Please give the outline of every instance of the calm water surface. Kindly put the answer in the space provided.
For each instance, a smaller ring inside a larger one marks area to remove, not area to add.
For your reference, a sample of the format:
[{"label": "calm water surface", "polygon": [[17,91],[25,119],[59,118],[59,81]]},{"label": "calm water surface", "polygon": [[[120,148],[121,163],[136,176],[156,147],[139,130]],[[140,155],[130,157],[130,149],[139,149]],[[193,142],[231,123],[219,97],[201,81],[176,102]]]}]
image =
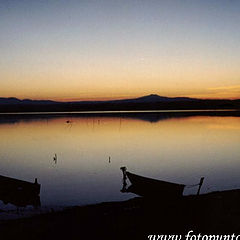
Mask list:
[{"label": "calm water surface", "polygon": [[[32,182],[36,176],[41,184],[41,202],[43,206],[57,206],[80,205],[106,201],[124,200],[136,196],[133,194],[124,194],[120,192],[122,185],[122,174],[118,168],[125,166],[131,171],[142,175],[174,182],[186,184],[198,183],[200,177],[205,176],[202,192],[206,192],[223,189],[240,188],[240,118],[231,116],[218,117],[214,116],[170,116],[162,114],[158,117],[145,114],[127,116],[113,115],[93,115],[37,117],[30,118],[14,117],[2,117],[0,123],[0,175],[12,177]],[[197,189],[186,188],[184,194],[195,193]],[[52,160],[56,152],[58,158],[56,163]]]}]

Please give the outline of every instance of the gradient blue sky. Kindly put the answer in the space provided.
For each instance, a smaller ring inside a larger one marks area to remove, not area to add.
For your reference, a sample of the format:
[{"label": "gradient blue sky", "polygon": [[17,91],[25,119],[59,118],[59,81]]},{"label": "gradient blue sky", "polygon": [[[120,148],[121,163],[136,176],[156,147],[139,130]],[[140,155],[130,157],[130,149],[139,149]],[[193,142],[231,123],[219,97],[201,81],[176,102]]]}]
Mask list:
[{"label": "gradient blue sky", "polygon": [[0,1],[0,45],[1,49],[0,60],[0,96],[5,97],[13,96],[21,98],[69,100],[74,99],[103,99],[133,97],[153,93],[168,96],[186,96],[208,98],[240,98],[240,1],[234,0],[203,0],[199,1],[177,0],[163,1],[159,0],[135,1],[102,0],[95,1],[51,0],[47,1],[39,0],[12,0],[10,1]]}]

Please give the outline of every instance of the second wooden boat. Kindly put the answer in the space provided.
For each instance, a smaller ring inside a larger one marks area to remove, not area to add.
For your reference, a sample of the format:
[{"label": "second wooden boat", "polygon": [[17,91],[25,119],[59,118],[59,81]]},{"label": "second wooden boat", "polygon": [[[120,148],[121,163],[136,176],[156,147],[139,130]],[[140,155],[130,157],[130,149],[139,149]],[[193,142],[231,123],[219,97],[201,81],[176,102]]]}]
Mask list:
[{"label": "second wooden boat", "polygon": [[[185,185],[169,182],[164,181],[150,178],[141,176],[127,171],[126,167],[122,167],[121,169],[123,173],[123,187],[122,192],[131,192],[141,196],[147,197],[174,198],[178,198],[182,196]],[[126,181],[128,178],[132,185],[127,188],[127,185]]]},{"label": "second wooden boat", "polygon": [[41,185],[37,182],[36,178],[34,183],[33,183],[21,180],[0,175],[0,200],[1,200],[6,204],[10,203],[16,206],[21,207],[28,206],[26,205],[40,206],[40,189]]}]

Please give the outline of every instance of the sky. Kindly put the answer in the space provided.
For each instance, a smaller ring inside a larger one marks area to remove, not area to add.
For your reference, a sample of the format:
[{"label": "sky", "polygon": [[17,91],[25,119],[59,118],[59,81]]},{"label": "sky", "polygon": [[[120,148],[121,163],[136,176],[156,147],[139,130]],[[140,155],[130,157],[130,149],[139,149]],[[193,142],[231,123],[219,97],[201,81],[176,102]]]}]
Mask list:
[{"label": "sky", "polygon": [[64,101],[71,100],[94,100],[130,98],[151,94],[173,97],[182,96],[204,98],[240,98],[240,1],[236,0],[129,0],[40,0],[36,1],[28,0],[0,0],[0,97],[12,97],[38,99],[48,99]]}]

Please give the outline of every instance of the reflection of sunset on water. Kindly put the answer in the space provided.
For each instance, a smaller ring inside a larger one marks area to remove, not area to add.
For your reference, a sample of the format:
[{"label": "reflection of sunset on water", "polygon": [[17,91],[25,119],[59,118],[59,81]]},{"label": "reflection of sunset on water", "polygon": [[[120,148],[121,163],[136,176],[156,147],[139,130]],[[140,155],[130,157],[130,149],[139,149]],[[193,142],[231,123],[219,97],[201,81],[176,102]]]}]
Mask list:
[{"label": "reflection of sunset on water", "polygon": [[[0,124],[1,139],[0,152],[2,174],[27,180],[38,178],[42,185],[42,201],[49,205],[53,200],[53,196],[57,194],[58,204],[68,205],[78,201],[84,203],[107,200],[120,199],[127,197],[119,194],[120,175],[119,167],[127,165],[131,170],[144,175],[160,179],[188,184],[197,181],[200,176],[205,176],[206,180],[203,191],[214,185],[219,189],[234,186],[238,181],[238,173],[240,168],[239,159],[240,154],[239,149],[240,133],[238,117],[215,117],[201,116],[163,119],[155,122],[151,122],[143,118],[109,117],[98,116],[92,117],[69,117],[65,116],[52,118],[24,120],[20,120],[14,123],[6,123]],[[53,161],[53,155],[57,154],[57,165]],[[71,197],[66,198],[65,191]],[[60,185],[64,187],[64,193],[61,189]],[[101,187],[101,193],[96,189]],[[229,186],[225,185],[227,181]],[[75,186],[73,190],[71,185]],[[82,190],[85,194],[81,194]]]}]

